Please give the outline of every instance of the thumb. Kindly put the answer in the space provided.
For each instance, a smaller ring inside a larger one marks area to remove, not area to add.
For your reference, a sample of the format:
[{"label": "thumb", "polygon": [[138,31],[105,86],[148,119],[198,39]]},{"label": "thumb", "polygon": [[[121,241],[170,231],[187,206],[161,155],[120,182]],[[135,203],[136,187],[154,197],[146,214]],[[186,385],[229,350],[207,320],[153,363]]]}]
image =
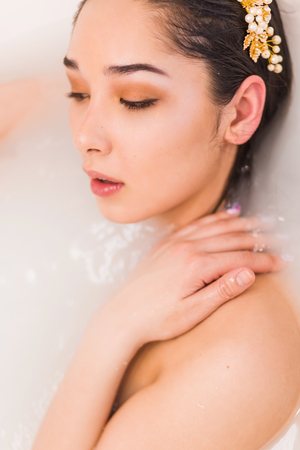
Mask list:
[{"label": "thumb", "polygon": [[251,269],[243,267],[238,269],[233,270],[224,275],[220,278],[206,287],[201,289],[197,293],[193,295],[195,303],[198,305],[197,311],[199,314],[199,322],[203,320],[215,311],[219,307],[226,302],[238,296],[251,286],[255,280],[255,274]]}]

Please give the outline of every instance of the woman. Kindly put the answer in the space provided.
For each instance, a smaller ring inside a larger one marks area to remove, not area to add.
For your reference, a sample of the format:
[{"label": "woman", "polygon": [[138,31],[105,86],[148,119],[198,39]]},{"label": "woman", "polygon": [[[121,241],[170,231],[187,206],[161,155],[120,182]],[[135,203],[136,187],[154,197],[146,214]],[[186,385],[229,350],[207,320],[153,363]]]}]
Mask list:
[{"label": "woman", "polygon": [[[75,144],[83,159],[83,168],[91,179],[91,187],[103,215],[111,221],[124,223],[140,221],[152,216],[175,231],[156,247],[131,275],[126,282],[92,318],[81,344],[40,429],[34,449],[184,449],[259,449],[273,437],[293,413],[299,397],[300,338],[297,320],[276,275],[258,275],[254,284],[254,272],[275,272],[286,266],[280,257],[265,253],[254,253],[248,250],[268,248],[279,243],[269,233],[273,222],[239,217],[239,207],[223,211],[224,203],[237,192],[241,174],[250,171],[254,136],[267,125],[288,93],[291,75],[289,56],[276,3],[272,2],[273,26],[282,39],[283,72],[279,60],[253,62],[241,46],[248,27],[244,19],[246,2],[231,0],[214,1],[88,0],[81,4],[65,63],[72,89],[70,119]],[[258,6],[268,7],[269,1],[257,1]],[[265,234],[254,232],[264,228]]]}]

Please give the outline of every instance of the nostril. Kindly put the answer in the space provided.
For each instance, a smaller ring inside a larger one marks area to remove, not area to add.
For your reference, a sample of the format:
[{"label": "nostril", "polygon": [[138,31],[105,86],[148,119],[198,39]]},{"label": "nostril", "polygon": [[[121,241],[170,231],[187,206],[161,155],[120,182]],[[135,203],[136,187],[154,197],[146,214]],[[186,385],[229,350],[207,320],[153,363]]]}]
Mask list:
[{"label": "nostril", "polygon": [[91,148],[86,151],[88,152],[93,152],[93,151],[97,152],[101,152],[101,150],[95,148]]}]

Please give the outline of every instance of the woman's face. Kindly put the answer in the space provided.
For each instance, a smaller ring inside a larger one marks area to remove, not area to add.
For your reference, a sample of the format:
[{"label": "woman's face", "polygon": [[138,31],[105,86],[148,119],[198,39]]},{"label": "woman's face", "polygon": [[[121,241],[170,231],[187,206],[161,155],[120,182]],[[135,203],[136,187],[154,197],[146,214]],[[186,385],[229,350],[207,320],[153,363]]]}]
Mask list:
[{"label": "woman's face", "polygon": [[[71,101],[70,120],[75,145],[83,158],[83,167],[92,180],[91,187],[96,196],[100,211],[109,220],[122,223],[136,222],[155,216],[179,226],[212,211],[218,202],[234,159],[236,148],[232,148],[223,140],[224,130],[221,126],[216,134],[216,125],[220,111],[213,104],[209,96],[209,79],[203,64],[168,51],[166,44],[159,37],[159,31],[151,13],[144,3],[133,0],[88,0],[80,15],[73,34],[65,62],[72,91],[77,94]],[[97,178],[120,183],[113,184],[97,180]]]}]

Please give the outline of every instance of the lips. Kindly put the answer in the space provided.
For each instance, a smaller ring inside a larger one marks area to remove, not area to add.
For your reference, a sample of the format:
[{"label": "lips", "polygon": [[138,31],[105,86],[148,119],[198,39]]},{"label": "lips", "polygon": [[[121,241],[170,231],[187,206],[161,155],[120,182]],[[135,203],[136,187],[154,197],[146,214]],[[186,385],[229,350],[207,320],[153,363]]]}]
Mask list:
[{"label": "lips", "polygon": [[119,184],[124,184],[122,181],[115,179],[104,174],[96,171],[83,169],[91,179],[98,179],[102,181],[114,183]]},{"label": "lips", "polygon": [[118,180],[104,174],[94,171],[87,170],[83,169],[91,179],[91,189],[93,193],[97,196],[102,197],[108,197],[115,194],[123,188],[124,183]]}]

